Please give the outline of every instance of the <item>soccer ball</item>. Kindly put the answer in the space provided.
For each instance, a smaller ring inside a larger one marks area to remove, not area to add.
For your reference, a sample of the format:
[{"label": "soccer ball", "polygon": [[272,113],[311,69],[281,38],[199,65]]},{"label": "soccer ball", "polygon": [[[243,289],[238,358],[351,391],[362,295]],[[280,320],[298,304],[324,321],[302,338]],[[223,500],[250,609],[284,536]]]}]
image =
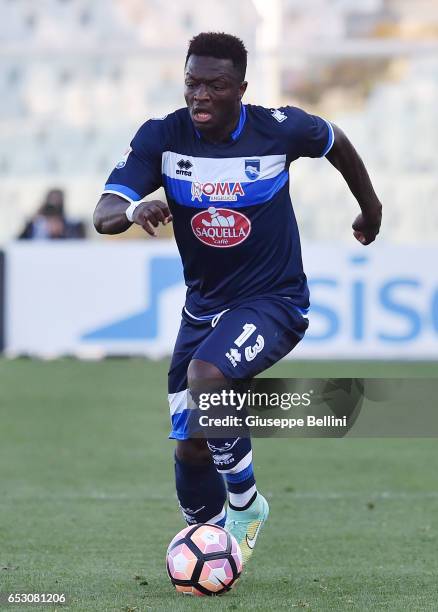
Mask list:
[{"label": "soccer ball", "polygon": [[234,537],[224,529],[216,525],[204,524],[200,523],[186,527],[175,536],[169,545],[166,558],[168,574],[177,591],[184,594],[202,596],[220,595],[229,591],[240,576],[242,568],[242,556],[240,548]]}]

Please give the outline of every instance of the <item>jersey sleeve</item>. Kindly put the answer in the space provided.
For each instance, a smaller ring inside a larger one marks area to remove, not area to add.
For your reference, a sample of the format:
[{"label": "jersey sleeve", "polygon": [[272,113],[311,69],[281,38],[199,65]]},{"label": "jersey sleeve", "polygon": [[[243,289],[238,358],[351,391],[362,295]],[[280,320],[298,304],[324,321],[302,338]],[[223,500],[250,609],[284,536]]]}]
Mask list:
[{"label": "jersey sleeve", "polygon": [[157,189],[162,185],[161,170],[161,162],[165,138],[164,131],[164,122],[160,120],[149,120],[141,126],[131,142],[130,146],[109,176],[103,193],[113,193],[122,197],[129,201],[136,201],[140,200]]},{"label": "jersey sleeve", "polygon": [[292,161],[300,157],[320,158],[326,156],[334,144],[334,131],[332,125],[324,119],[316,115],[312,115],[299,108],[290,107],[284,107],[278,110],[288,119],[284,119],[285,136],[288,140],[287,145],[289,161]]}]

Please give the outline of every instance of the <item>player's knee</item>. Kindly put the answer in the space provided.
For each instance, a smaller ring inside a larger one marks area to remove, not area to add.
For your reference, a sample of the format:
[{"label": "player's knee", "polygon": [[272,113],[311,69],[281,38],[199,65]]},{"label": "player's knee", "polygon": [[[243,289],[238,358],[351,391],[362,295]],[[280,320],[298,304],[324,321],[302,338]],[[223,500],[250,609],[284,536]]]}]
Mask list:
[{"label": "player's knee", "polygon": [[203,382],[210,381],[220,381],[225,380],[225,378],[220,370],[214,365],[208,362],[197,359],[192,359],[188,368],[187,375],[189,387],[192,388]]},{"label": "player's knee", "polygon": [[212,462],[211,454],[209,450],[205,439],[200,438],[200,439],[177,440],[176,455],[179,460],[186,463],[197,465],[206,465]]},{"label": "player's knee", "polygon": [[199,396],[204,393],[213,393],[220,390],[225,382],[225,378],[218,368],[211,363],[196,359],[193,359],[189,365],[187,373],[188,385],[192,401],[197,405]]}]

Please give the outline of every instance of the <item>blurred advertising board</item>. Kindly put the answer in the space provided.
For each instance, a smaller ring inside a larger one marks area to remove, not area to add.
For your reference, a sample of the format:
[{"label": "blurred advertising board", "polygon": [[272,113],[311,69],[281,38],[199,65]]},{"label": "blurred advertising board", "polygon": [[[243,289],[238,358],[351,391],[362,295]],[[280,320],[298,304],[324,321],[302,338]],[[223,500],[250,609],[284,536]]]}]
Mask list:
[{"label": "blurred advertising board", "polygon": [[[25,354],[51,356],[74,354],[89,358],[107,355],[144,355],[156,359],[171,353],[178,329],[185,291],[180,260],[173,241],[151,242],[53,242],[13,243],[6,249],[5,312],[5,352],[10,355]],[[304,340],[292,353],[295,358],[329,359],[438,359],[438,249],[391,246],[350,247],[319,244],[304,244],[303,257],[311,291],[310,327]]]}]

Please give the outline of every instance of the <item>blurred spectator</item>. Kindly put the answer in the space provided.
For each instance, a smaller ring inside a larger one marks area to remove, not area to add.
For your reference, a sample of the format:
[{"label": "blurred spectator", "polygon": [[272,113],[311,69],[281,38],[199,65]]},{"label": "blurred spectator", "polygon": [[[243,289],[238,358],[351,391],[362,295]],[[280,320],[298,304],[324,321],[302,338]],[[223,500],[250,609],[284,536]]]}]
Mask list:
[{"label": "blurred spectator", "polygon": [[53,189],[48,192],[42,205],[36,214],[31,220],[27,222],[24,228],[17,238],[22,239],[80,239],[85,238],[85,227],[83,222],[73,220],[66,218],[64,208],[64,192],[60,189]]}]

